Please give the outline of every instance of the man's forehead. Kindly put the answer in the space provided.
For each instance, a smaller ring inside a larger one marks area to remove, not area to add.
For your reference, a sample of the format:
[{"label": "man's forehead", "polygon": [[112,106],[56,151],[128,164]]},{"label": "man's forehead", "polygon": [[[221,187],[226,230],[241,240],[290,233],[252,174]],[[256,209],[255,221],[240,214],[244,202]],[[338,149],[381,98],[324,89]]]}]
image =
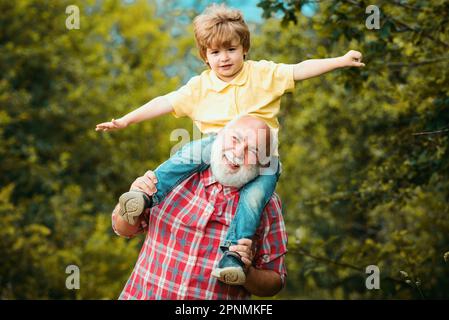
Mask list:
[{"label": "man's forehead", "polygon": [[266,128],[236,128],[232,129],[228,129],[224,134],[224,139],[227,145],[229,143],[234,143],[234,139],[236,138],[240,141],[243,141],[247,143],[248,147],[253,148],[257,150],[268,148],[267,133]]},{"label": "man's forehead", "polygon": [[258,136],[265,136],[267,132],[268,129],[260,127],[259,128],[243,127],[234,127],[232,128],[225,128],[224,131],[224,135],[227,136],[235,136],[251,138],[255,138]]}]

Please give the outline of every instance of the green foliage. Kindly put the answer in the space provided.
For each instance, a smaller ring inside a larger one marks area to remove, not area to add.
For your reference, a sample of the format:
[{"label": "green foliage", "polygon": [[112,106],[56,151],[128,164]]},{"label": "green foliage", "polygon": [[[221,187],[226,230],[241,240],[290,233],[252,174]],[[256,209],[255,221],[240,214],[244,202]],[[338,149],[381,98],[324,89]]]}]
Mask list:
[{"label": "green foliage", "polygon": [[[167,78],[164,69],[180,57],[172,53],[177,44],[168,34],[160,31],[163,21],[155,16],[155,8],[143,0],[127,5],[117,0],[77,2],[81,12],[80,30],[67,30],[65,23],[67,6],[71,5],[71,1],[1,1],[0,6],[1,17],[0,54],[0,131],[1,241],[0,298],[117,298],[136,260],[140,240],[127,241],[114,236],[110,227],[110,213],[118,196],[127,189],[133,180],[168,157],[172,144],[168,143],[170,130],[190,123],[168,117],[133,127],[122,132],[102,133],[95,132],[95,124],[120,116],[155,97],[173,90],[179,85],[180,77]],[[81,272],[81,291],[70,291],[65,288],[65,268],[71,264],[79,265]],[[189,47],[183,37],[183,48]]]},{"label": "green foliage", "polygon": [[[282,197],[290,238],[288,262],[289,272],[288,286],[282,297],[346,298],[448,298],[449,268],[442,257],[449,247],[449,224],[447,220],[449,192],[448,128],[449,124],[448,32],[447,19],[449,8],[447,2],[399,1],[381,1],[375,4],[380,8],[381,30],[368,30],[365,26],[365,9],[369,4],[362,1],[319,1],[319,12],[309,20],[298,13],[304,1],[260,1],[266,16],[281,12],[286,28],[281,28],[278,21],[269,20],[253,44],[252,59],[267,58],[292,64],[310,58],[324,58],[342,55],[350,49],[360,50],[364,55],[365,68],[340,70],[319,78],[298,83],[294,95],[284,98],[282,107],[281,154],[285,172],[277,188]],[[381,290],[368,291],[365,287],[365,266],[378,265],[381,271]],[[408,272],[410,282],[400,276],[400,270]],[[440,131],[432,134],[416,134],[429,131]]]}]

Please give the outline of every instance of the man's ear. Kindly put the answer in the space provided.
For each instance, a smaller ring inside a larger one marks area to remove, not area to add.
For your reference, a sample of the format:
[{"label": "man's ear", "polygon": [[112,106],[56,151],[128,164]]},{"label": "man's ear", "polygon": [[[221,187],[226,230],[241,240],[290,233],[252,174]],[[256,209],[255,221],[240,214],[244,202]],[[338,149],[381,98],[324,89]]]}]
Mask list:
[{"label": "man's ear", "polygon": [[[261,150],[259,150],[258,158],[257,161],[261,169],[262,168],[267,168],[271,166],[271,159],[269,155],[265,154],[261,155],[260,153],[264,152]],[[265,164],[260,161],[261,158],[264,159]]]}]

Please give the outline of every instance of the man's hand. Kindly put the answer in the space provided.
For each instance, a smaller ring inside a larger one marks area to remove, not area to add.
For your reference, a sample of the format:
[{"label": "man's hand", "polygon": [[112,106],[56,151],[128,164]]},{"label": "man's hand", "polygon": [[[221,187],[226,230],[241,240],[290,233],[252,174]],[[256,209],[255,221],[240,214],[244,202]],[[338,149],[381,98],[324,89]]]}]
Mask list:
[{"label": "man's hand", "polygon": [[150,208],[146,208],[144,212],[139,218],[140,225],[139,232],[143,232],[148,228],[148,224],[150,212],[151,209]]},{"label": "man's hand", "polygon": [[[118,204],[113,213],[113,222],[115,225],[115,229],[118,234],[122,236],[128,237],[132,237],[138,233],[145,231],[148,227],[148,223],[149,219],[150,210],[148,207],[139,217],[135,225],[131,225],[123,219],[117,219],[118,214],[116,213],[119,208]],[[142,176],[137,178],[131,185],[130,190],[138,190],[143,192],[150,196],[157,191],[156,187],[157,179],[153,171],[149,170]]]},{"label": "man's hand", "polygon": [[362,61],[362,53],[359,52],[354,50],[351,50],[344,55],[345,56],[340,57],[342,65],[342,67],[363,67],[366,65],[360,61]]},{"label": "man's hand", "polygon": [[149,170],[142,176],[137,178],[132,184],[130,188],[130,190],[139,190],[145,193],[150,196],[157,192],[157,190],[156,185],[158,181],[156,176],[153,171]]},{"label": "man's hand", "polygon": [[120,209],[118,204],[113,211],[112,216],[112,225],[113,229],[117,235],[127,238],[131,238],[140,233],[145,232],[148,227],[148,223],[149,219],[150,210],[148,207],[144,212],[144,213],[139,216],[137,221],[135,225],[132,225],[123,219],[119,218],[118,210]]},{"label": "man's hand", "polygon": [[243,239],[238,240],[238,244],[230,246],[228,250],[238,252],[242,258],[243,263],[245,264],[244,269],[246,273],[252,264],[252,261],[254,257],[254,251],[252,247],[252,240],[243,238]]},{"label": "man's hand", "polygon": [[124,120],[120,118],[121,119],[113,119],[109,122],[107,122],[101,123],[96,125],[96,131],[111,131],[126,128],[128,125],[128,123]]}]

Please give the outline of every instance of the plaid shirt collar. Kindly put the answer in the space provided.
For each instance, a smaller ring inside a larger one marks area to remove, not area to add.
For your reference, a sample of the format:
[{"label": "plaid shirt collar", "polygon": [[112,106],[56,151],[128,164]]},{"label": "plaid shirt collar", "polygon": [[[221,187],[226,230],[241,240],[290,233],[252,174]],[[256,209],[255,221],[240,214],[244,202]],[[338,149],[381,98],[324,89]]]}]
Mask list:
[{"label": "plaid shirt collar", "polygon": [[216,179],[212,172],[211,168],[208,169],[201,172],[201,180],[204,184],[205,187],[208,187],[214,185],[214,187],[218,188],[218,189],[220,193],[222,189],[223,191],[223,195],[227,197],[231,197],[235,195],[235,194],[239,192],[239,188],[227,186],[225,186],[219,183]]}]

